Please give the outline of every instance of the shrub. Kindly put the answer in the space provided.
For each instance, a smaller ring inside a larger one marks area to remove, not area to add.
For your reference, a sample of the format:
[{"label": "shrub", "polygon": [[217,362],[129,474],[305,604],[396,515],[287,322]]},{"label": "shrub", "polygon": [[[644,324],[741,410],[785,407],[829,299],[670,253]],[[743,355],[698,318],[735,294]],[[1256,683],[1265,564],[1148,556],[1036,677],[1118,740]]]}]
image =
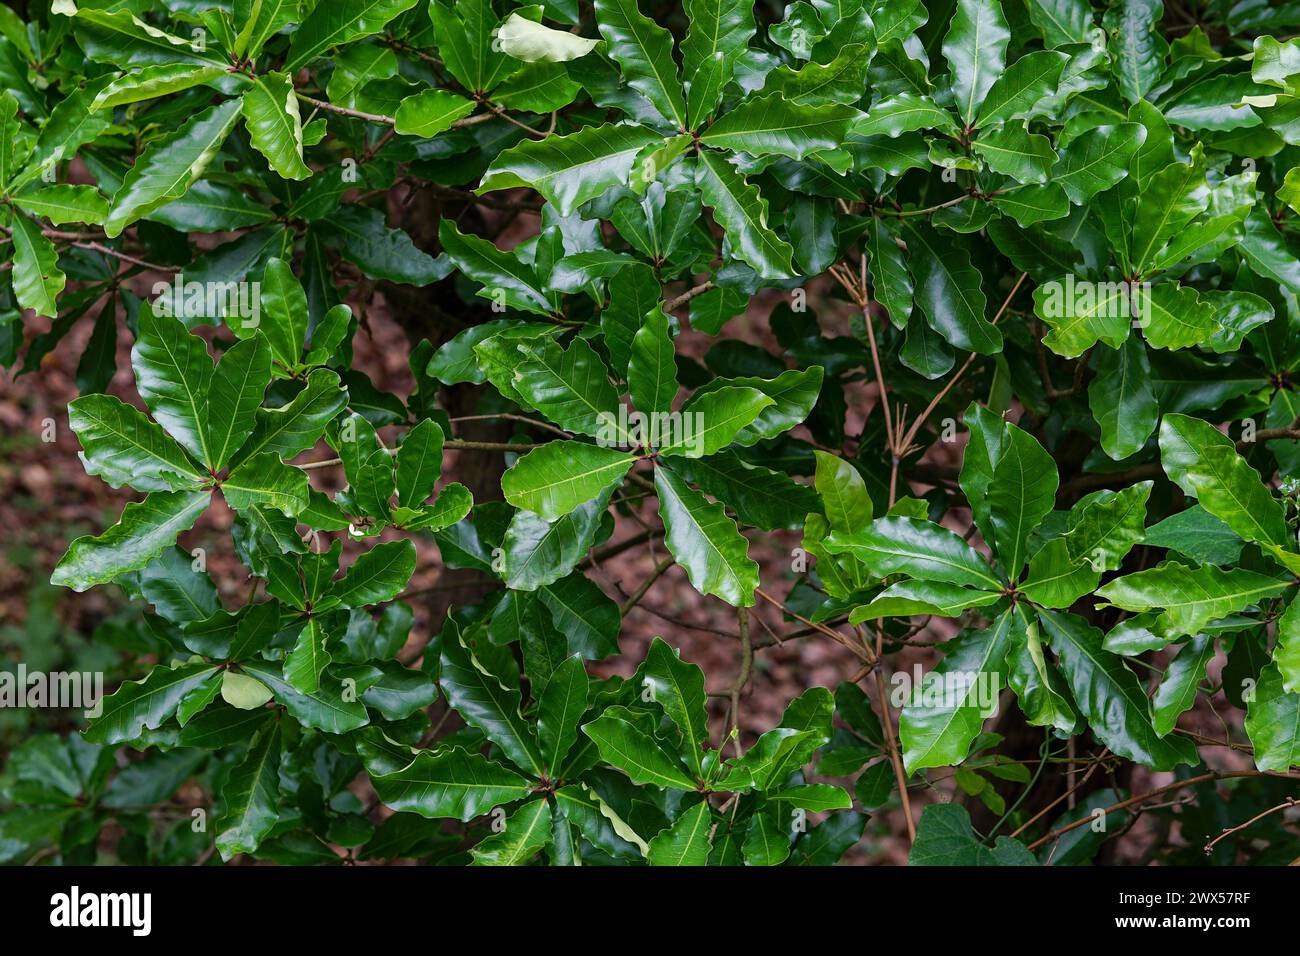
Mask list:
[{"label": "shrub", "polygon": [[[1157,837],[1145,859],[1191,862],[1225,825],[1252,825],[1211,847],[1210,861],[1286,862],[1296,854],[1282,806],[1300,759],[1300,553],[1296,530],[1300,262],[1294,249],[1300,62],[1294,9],[1256,4],[999,0],[656,4],[619,0],[508,7],[486,0],[54,2],[0,9],[0,214],[12,260],[0,323],[0,360],[33,372],[73,327],[93,323],[66,415],[87,473],[138,494],[107,529],[72,540],[51,579],[74,593],[111,584],[131,602],[114,618],[128,673],[81,732],[32,736],[6,761],[0,858],[182,863],[239,856],[296,864],[409,858],[442,863],[829,864],[908,844],[912,863],[1065,863],[1140,859],[1122,838],[1145,812]],[[763,656],[793,639],[826,642],[843,671],[837,687],[804,686],[761,725],[741,713]],[[371,316],[403,328],[414,388],[388,390],[353,359]],[[666,573],[698,593],[688,620],[645,645],[622,626]],[[187,536],[219,513],[247,580],[238,602]],[[707,674],[677,649],[704,620],[736,666]],[[129,331],[136,403],[110,394],[120,324]],[[646,552],[636,587],[616,595],[601,563]]]}]

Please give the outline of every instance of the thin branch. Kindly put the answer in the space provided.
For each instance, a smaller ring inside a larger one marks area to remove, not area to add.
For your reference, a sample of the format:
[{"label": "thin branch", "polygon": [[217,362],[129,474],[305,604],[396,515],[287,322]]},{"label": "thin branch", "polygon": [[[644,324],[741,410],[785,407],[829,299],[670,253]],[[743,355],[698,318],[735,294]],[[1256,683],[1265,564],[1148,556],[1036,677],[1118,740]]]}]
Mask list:
[{"label": "thin branch", "polygon": [[731,736],[737,759],[743,756],[743,750],[740,742],[739,725],[740,695],[752,675],[753,649],[751,642],[747,608],[737,607],[737,618],[741,647],[741,661],[737,676],[729,689]]},{"label": "thin branch", "polygon": [[626,616],[633,608],[637,606],[658,579],[672,567],[676,561],[670,557],[661,561],[650,573],[620,607],[620,616]]},{"label": "thin branch", "polygon": [[759,588],[755,588],[755,594],[797,620],[846,647],[853,654],[868,663],[874,663],[875,658],[870,649],[855,643],[840,633],[821,624],[812,621],[787,608],[783,603]]},{"label": "thin branch", "polygon": [[[1101,810],[1103,816],[1138,805],[1154,798],[1191,786],[1206,782],[1236,778],[1252,778],[1265,776],[1285,779],[1300,780],[1300,775],[1268,771],[1244,770],[1240,771],[1214,771],[1174,782],[1163,787],[1120,801]],[[1091,823],[1095,812],[1055,830],[1027,846],[1031,851],[1081,826]]]},{"label": "thin branch", "polygon": [[690,302],[693,298],[710,290],[715,287],[713,281],[707,281],[698,285],[676,297],[665,304],[664,311],[670,313]]},{"label": "thin branch", "polygon": [[1204,852],[1209,854],[1216,843],[1235,833],[1242,831],[1260,820],[1276,812],[1299,805],[1295,799],[1288,797],[1285,801],[1258,814],[1241,824],[1230,828],[1225,828],[1221,834],[1208,842],[1204,847]]},{"label": "thin branch", "polygon": [[883,731],[895,777],[905,818],[910,843],[914,843],[916,838],[916,827],[906,782],[906,775],[899,750],[898,742],[895,738],[887,688],[883,669],[875,667],[875,678]]},{"label": "thin branch", "polygon": [[[299,91],[295,91],[297,98],[317,108],[356,119],[395,127],[395,117],[367,112],[341,106],[309,96]],[[450,129],[460,129],[476,125],[494,118],[494,113],[484,113],[460,119],[454,122]]]},{"label": "thin branch", "polygon": [[[911,445],[923,424],[938,405],[957,383],[965,372],[972,364],[978,353],[972,352],[957,373],[951,377],[945,385],[931,401],[912,425],[901,443],[904,449]],[[1027,276],[1027,272],[1022,272],[1000,307],[991,324],[996,325],[1002,317]]]},{"label": "thin branch", "polygon": [[573,437],[570,433],[559,427],[543,421],[512,413],[496,413],[494,414],[482,414],[453,417],[448,420],[453,424],[471,421],[504,420],[511,420],[549,431],[567,439]]}]

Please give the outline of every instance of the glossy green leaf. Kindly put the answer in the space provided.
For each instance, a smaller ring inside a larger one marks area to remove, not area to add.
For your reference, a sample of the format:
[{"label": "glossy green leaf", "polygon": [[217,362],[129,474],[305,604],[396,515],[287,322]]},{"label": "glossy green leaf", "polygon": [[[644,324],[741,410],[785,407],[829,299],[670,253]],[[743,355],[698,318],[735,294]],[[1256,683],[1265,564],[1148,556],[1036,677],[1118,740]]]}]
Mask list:
[{"label": "glossy green leaf", "polygon": [[659,513],[665,528],[665,543],[675,559],[686,571],[693,586],[703,594],[711,594],[737,607],[751,606],[755,603],[754,591],[759,584],[758,565],[748,555],[748,543],[719,503],[711,503],[667,468],[658,468],[655,474],[655,486],[659,499]]}]

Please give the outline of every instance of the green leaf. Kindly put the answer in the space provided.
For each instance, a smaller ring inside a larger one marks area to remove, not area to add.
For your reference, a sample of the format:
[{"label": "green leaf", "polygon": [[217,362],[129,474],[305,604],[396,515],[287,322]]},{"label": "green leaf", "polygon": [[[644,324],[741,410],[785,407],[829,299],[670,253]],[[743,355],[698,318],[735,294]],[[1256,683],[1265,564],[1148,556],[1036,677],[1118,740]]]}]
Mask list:
[{"label": "green leaf", "polygon": [[82,447],[82,461],[88,473],[102,477],[115,488],[127,485],[141,491],[193,490],[204,478],[183,450],[154,423],[133,407],[112,396],[97,393],[74,400],[68,407],[69,425],[77,435]]},{"label": "green leaf", "polygon": [[320,617],[312,617],[301,630],[292,649],[286,657],[284,663],[284,678],[300,692],[309,695],[317,692],[320,688],[321,675],[333,659],[325,647],[328,637]]},{"label": "green leaf", "polygon": [[[910,92],[902,92],[884,99],[873,105],[865,117],[854,120],[850,128],[851,132],[861,136],[887,135],[891,138],[896,138],[904,133],[919,130],[936,129],[950,135],[955,135],[960,131],[951,113],[939,106],[927,95]],[[808,70],[816,64],[810,64]]]},{"label": "green leaf", "polygon": [[698,778],[704,776],[704,746],[708,740],[708,728],[704,673],[698,666],[681,660],[679,651],[657,636],[652,642],[637,676],[641,677],[640,685],[650,691],[651,699],[660,705],[682,734],[683,750],[689,763]]},{"label": "green leaf", "polygon": [[232,323],[232,330],[242,338],[249,338],[259,329],[265,334],[275,361],[286,370],[295,369],[301,362],[308,322],[308,303],[305,293],[288,263],[278,258],[272,258],[266,264],[261,289],[261,323],[252,329],[247,322]]},{"label": "green leaf", "polygon": [[401,135],[409,135],[430,139],[452,127],[455,122],[473,112],[475,105],[473,101],[442,90],[426,90],[402,100],[395,114],[394,130]]},{"label": "green leaf", "polygon": [[256,736],[241,762],[233,768],[223,788],[214,826],[218,832],[214,842],[224,861],[228,861],[239,853],[254,853],[278,821],[279,785],[281,754],[281,724],[273,722]]},{"label": "green leaf", "polygon": [[14,204],[27,211],[49,220],[53,225],[61,225],[73,222],[97,225],[102,223],[108,212],[108,202],[94,186],[57,184],[22,193],[14,198]]},{"label": "green leaf", "polygon": [[282,178],[300,180],[311,178],[312,170],[303,162],[303,134],[298,102],[291,82],[283,74],[265,73],[252,79],[252,83],[243,95],[241,108],[252,144]]},{"label": "green leaf", "polygon": [[345,607],[359,607],[386,602],[393,599],[406,585],[415,569],[417,556],[414,544],[410,540],[388,541],[377,545],[358,557],[329,593],[329,605],[340,604]]},{"label": "green leaf", "polygon": [[637,460],[635,455],[614,449],[573,441],[553,441],[539,447],[520,457],[502,476],[501,485],[505,499],[512,505],[535,513],[547,521],[554,521],[618,483]]},{"label": "green leaf", "polygon": [[874,297],[886,308],[891,323],[897,328],[905,328],[912,313],[913,301],[913,285],[904,254],[893,231],[887,226],[884,217],[873,218],[870,229],[864,237],[865,249],[868,260],[868,274],[872,284]]},{"label": "green leaf", "polygon": [[111,238],[118,236],[126,227],[184,195],[191,184],[200,179],[233,128],[240,112],[240,99],[231,99],[202,111],[183,124],[176,132],[154,141],[139,157],[127,173],[112,200],[110,211],[104,223],[105,234]]},{"label": "green leaf", "polygon": [[1243,545],[1243,541],[1221,521],[1199,505],[1194,506],[1171,516],[1146,529],[1144,542],[1150,546],[1165,548],[1187,556],[1201,564],[1230,565],[1239,562]]},{"label": "green leaf", "polygon": [[1117,492],[1106,491],[1096,492],[1077,503],[1071,511],[1067,523],[1067,531],[1063,538],[1072,561],[1087,560],[1096,572],[1117,570],[1132,547],[1143,541],[1147,506],[1153,482],[1143,481]]},{"label": "green leaf", "polygon": [[551,841],[551,812],[549,802],[543,797],[524,804],[507,817],[504,822],[504,829],[487,837],[471,850],[475,865],[515,866],[524,864]]},{"label": "green leaf", "polygon": [[449,72],[471,93],[488,93],[518,67],[517,62],[498,50],[498,42],[494,34],[499,18],[489,0],[458,0],[449,7],[440,0],[432,0],[428,7],[434,30],[438,50]]},{"label": "green leaf", "polygon": [[547,585],[538,590],[541,601],[550,612],[555,627],[566,639],[570,653],[577,653],[585,659],[600,659],[619,652],[618,642],[621,620],[619,606],[583,573],[572,573],[552,584]]},{"label": "green leaf", "polygon": [[764,410],[776,404],[773,399],[758,388],[730,385],[693,396],[681,409],[682,427],[678,433],[659,437],[658,452],[666,456],[705,457],[716,453],[734,442],[748,426],[754,423]]},{"label": "green leaf", "polygon": [[1143,303],[1149,314],[1142,317],[1142,331],[1149,345],[1158,348],[1178,349],[1204,343],[1221,330],[1211,305],[1203,301],[1194,289],[1172,284],[1163,284],[1153,288]]},{"label": "green leaf", "polygon": [[231,508],[240,511],[259,506],[267,506],[292,516],[298,514],[308,506],[309,486],[306,473],[297,468],[284,464],[273,454],[264,453],[242,460],[220,484],[223,497]]},{"label": "green leaf", "polygon": [[964,420],[969,430],[969,437],[958,481],[972,510],[972,517],[985,541],[992,541],[994,536],[989,514],[988,493],[996,466],[1002,455],[1006,441],[1007,427],[1001,416],[973,402],[964,412]]},{"label": "green leaf", "polygon": [[1300,692],[1300,603],[1293,600],[1279,619],[1277,626],[1277,641],[1273,651],[1273,660],[1276,664],[1281,676],[1283,690],[1288,693]]},{"label": "green leaf", "polygon": [[671,827],[661,832],[650,840],[647,855],[648,862],[653,866],[702,866],[707,863],[711,847],[712,818],[708,802],[703,800],[680,814]]},{"label": "green leaf", "polygon": [[244,674],[228,670],[222,673],[221,690],[222,699],[239,710],[255,710],[260,709],[273,698],[272,692],[266,685],[254,678]]},{"label": "green leaf", "polygon": [[1021,843],[1006,836],[999,836],[993,848],[985,846],[973,830],[967,808],[954,803],[925,806],[917,831],[917,837],[909,853],[908,864],[914,866],[1037,866],[1037,859]]},{"label": "green leaf", "polygon": [[1071,358],[1078,356],[1100,341],[1114,349],[1120,349],[1129,337],[1130,324],[1141,312],[1135,306],[1141,303],[1141,293],[1125,282],[1075,282],[1072,273],[1041,284],[1033,292],[1035,314],[1052,329],[1043,339],[1043,344],[1060,356]]},{"label": "green leaf", "polygon": [[855,108],[838,104],[814,105],[793,105],[779,94],[749,98],[712,123],[700,136],[700,142],[708,146],[745,152],[754,155],[779,155],[798,160],[818,151],[832,149],[842,144],[850,122],[860,114]]},{"label": "green leaf", "polygon": [[1164,609],[1156,624],[1157,630],[1171,638],[1186,634],[1195,635],[1209,622],[1235,613],[1259,601],[1279,595],[1290,585],[1288,581],[1240,568],[1225,571],[1211,565],[1192,568],[1170,561],[1152,568],[1115,579],[1097,591],[1097,597],[1113,606],[1136,612]]},{"label": "green leaf", "polygon": [[972,145],[973,152],[981,157],[990,170],[1009,176],[1021,183],[1041,185],[1047,183],[1051,169],[1057,160],[1057,155],[1047,137],[1027,132],[1022,126],[1012,123],[983,133]]},{"label": "green leaf", "polygon": [[188,63],[166,63],[146,67],[123,75],[98,92],[91,104],[91,109],[98,110],[124,105],[163,96],[209,83],[228,74],[225,67],[217,65],[203,65]]},{"label": "green leaf", "polygon": [[1069,214],[1070,204],[1065,192],[1059,185],[1050,182],[1042,186],[1025,186],[993,198],[992,202],[995,207],[1014,219],[1020,225],[1026,227],[1042,222],[1065,218]]},{"label": "green leaf", "polygon": [[137,389],[159,424],[201,462],[211,468],[216,468],[216,459],[210,448],[206,427],[207,405],[213,369],[204,341],[187,330],[180,320],[168,315],[157,314],[152,308],[141,308],[137,338],[132,353]]},{"label": "green leaf", "polygon": [[396,489],[400,505],[413,508],[422,505],[431,495],[442,471],[444,435],[440,426],[431,419],[424,419],[407,433],[396,455]]},{"label": "green leaf", "polygon": [[1042,34],[1047,48],[1056,48],[1064,45],[1088,42],[1090,32],[1093,28],[1092,10],[1086,0],[1030,0],[1025,5],[1027,14],[1034,25]]},{"label": "green leaf", "polygon": [[80,592],[99,584],[108,583],[123,574],[143,568],[175,542],[180,532],[190,529],[211,500],[207,489],[195,491],[155,491],[142,501],[126,505],[118,522],[98,536],[82,536],[72,542],[52,573],[51,582]]},{"label": "green leaf", "polygon": [[410,811],[428,818],[452,818],[467,822],[497,806],[521,799],[529,794],[528,782],[524,777],[481,755],[456,747],[444,750],[421,750],[406,767],[387,774],[370,774],[377,794],[387,806],[398,811]]},{"label": "green leaf", "polygon": [[1136,123],[1120,123],[1113,125],[1102,125],[1073,140],[1062,150],[1060,158],[1051,174],[1052,181],[1064,189],[1071,202],[1080,205],[1113,186],[1128,175],[1128,163],[1145,138],[1146,128]]},{"label": "green leaf", "polygon": [[1121,94],[1127,101],[1134,102],[1143,98],[1153,89],[1164,71],[1164,55],[1168,45],[1154,31],[1163,13],[1163,0],[1122,0],[1107,11],[1104,23],[1111,37],[1110,50],[1114,63],[1114,70]]},{"label": "green leaf", "polygon": [[520,510],[512,518],[502,541],[503,557],[500,569],[508,586],[512,589],[530,591],[552,584],[569,574],[593,545],[612,493],[612,486],[569,512],[550,522],[531,511]]},{"label": "green leaf", "polygon": [[655,786],[664,789],[696,791],[696,784],[674,754],[670,753],[653,735],[653,722],[648,713],[634,711],[622,706],[608,707],[597,719],[582,725],[583,732],[596,743],[602,760],[626,773],[634,784]]},{"label": "green leaf", "polygon": [[57,266],[58,255],[52,242],[42,234],[40,226],[22,214],[12,217],[13,266],[12,279],[14,296],[20,309],[31,309],[39,316],[54,317],[58,315],[57,297],[64,289],[67,277]]},{"label": "green leaf", "polygon": [[1152,702],[1153,724],[1157,733],[1164,737],[1174,729],[1179,716],[1194,706],[1200,681],[1205,678],[1207,665],[1215,654],[1214,638],[1210,635],[1202,634],[1191,638],[1168,667]]},{"label": "green leaf", "polygon": [[120,67],[137,66],[183,61],[205,65],[218,62],[215,55],[195,51],[190,39],[184,39],[150,25],[129,10],[111,11],[91,8],[84,4],[77,6],[73,27],[79,44],[90,59],[114,64]]},{"label": "green leaf", "polygon": [[578,738],[578,725],[587,707],[589,683],[582,657],[575,655],[565,659],[551,674],[541,695],[538,706],[537,730],[547,775],[553,779],[558,774],[564,760]]},{"label": "green leaf", "polygon": [[287,404],[274,409],[258,408],[255,415],[255,426],[251,435],[238,454],[236,462],[263,453],[272,454],[285,461],[315,446],[327,425],[347,407],[347,393],[335,372],[324,368],[312,370],[301,391]]},{"label": "green leaf", "polygon": [[300,13],[299,0],[234,0],[234,22],[241,27],[233,52],[255,58],[269,39],[284,28],[299,19]]},{"label": "green leaf", "polygon": [[773,400],[774,404],[764,408],[756,419],[737,434],[732,443],[745,447],[753,446],[760,441],[781,435],[802,422],[810,415],[821,393],[825,372],[820,365],[804,369],[790,369],[770,380],[753,376],[715,378],[696,390],[691,401],[699,400],[705,394],[725,388],[757,389]]},{"label": "green leaf", "polygon": [[689,109],[687,126],[694,129],[711,114],[723,97],[724,89],[733,77],[736,66],[755,31],[753,8],[746,0],[685,0],[684,7],[691,23],[681,44],[682,68]]},{"label": "green leaf", "polygon": [[519,346],[525,361],[514,369],[514,385],[529,405],[566,430],[595,437],[605,444],[620,444],[626,441],[617,420],[618,397],[603,361],[584,339],[574,339],[566,350],[562,348],[552,339],[548,338],[539,343]]},{"label": "green leaf", "polygon": [[816,449],[815,487],[821,498],[827,520],[832,530],[850,533],[857,529],[865,527],[872,519],[874,507],[861,474],[851,463],[836,455]]},{"label": "green leaf", "polygon": [[1051,51],[1038,51],[1024,55],[997,78],[989,89],[973,126],[981,129],[1029,115],[1035,105],[1049,94],[1055,91],[1068,58],[1065,54]]},{"label": "green leaf", "polygon": [[853,555],[878,577],[901,573],[923,580],[944,582],[988,590],[1002,590],[1002,585],[974,549],[954,533],[930,522],[906,517],[884,517],[857,532],[833,532],[824,543],[831,553]]},{"label": "green leaf", "polygon": [[1158,771],[1170,771],[1180,764],[1196,765],[1200,760],[1195,746],[1190,740],[1180,738],[1161,739],[1152,725],[1150,704],[1136,675],[1124,664],[1123,659],[1102,649],[1102,632],[1076,616],[1045,610],[1040,612],[1040,620],[1056,654],[1077,706],[1092,731],[1112,752]]},{"label": "green leaf", "polygon": [[1065,734],[1073,734],[1076,728],[1077,718],[1068,698],[1068,691],[1057,669],[1049,666],[1043,652],[1038,620],[1023,604],[1014,608],[1014,637],[1006,659],[1007,679],[1029,724],[1051,728]]},{"label": "green leaf", "polygon": [[416,0],[353,0],[353,2],[318,4],[294,32],[287,59],[283,68],[285,73],[290,75],[330,49],[380,32],[388,22],[415,5]]},{"label": "green leaf", "polygon": [[1300,763],[1300,693],[1285,692],[1278,662],[1272,662],[1261,671],[1252,698],[1248,700],[1245,728],[1254,748],[1254,761],[1258,770],[1285,772]]},{"label": "green leaf", "polygon": [[985,318],[986,302],[979,272],[972,267],[965,251],[952,245],[951,241],[941,242],[935,231],[910,219],[904,221],[904,236],[908,244],[908,264],[915,282],[915,296],[931,327],[954,347],[983,354],[995,354],[1002,349],[1002,334]]},{"label": "green leaf", "polygon": [[619,65],[628,85],[643,96],[675,130],[685,132],[689,128],[682,86],[672,54],[673,38],[669,30],[643,15],[638,8],[636,0],[595,0],[594,11],[598,27],[608,46],[608,53]]},{"label": "green leaf", "polygon": [[768,205],[758,190],[718,153],[709,151],[700,154],[696,169],[696,184],[702,195],[703,202],[713,210],[715,218],[726,232],[734,254],[765,278],[785,278],[791,276],[793,250],[767,226]]},{"label": "green leaf", "polygon": [[814,490],[793,480],[787,473],[751,464],[732,451],[722,451],[707,458],[674,458],[671,469],[706,495],[726,503],[740,521],[769,532],[776,528],[797,528],[810,513],[818,510],[819,504]]},{"label": "green leaf", "polygon": [[447,260],[433,258],[416,247],[408,234],[400,229],[391,229],[386,226],[383,210],[350,204],[334,212],[327,220],[329,228],[342,239],[342,255],[361,268],[366,274],[375,278],[418,286],[424,286],[444,278],[450,270]]},{"label": "green leaf", "polygon": [[882,591],[868,604],[855,608],[850,615],[850,622],[856,624],[885,617],[901,617],[917,615],[956,617],[967,610],[994,604],[1003,597],[999,592],[977,590],[947,583],[930,581],[903,581],[889,586]]},{"label": "green leaf", "polygon": [[644,322],[633,337],[628,366],[628,384],[633,403],[641,412],[669,412],[679,387],[676,377],[675,351],[668,318],[661,308],[656,307],[646,315]]},{"label": "green leaf", "polygon": [[[8,184],[10,193],[16,193],[37,178],[52,180],[59,163],[72,161],[82,146],[93,142],[111,126],[111,116],[95,110],[91,105],[97,91],[107,80],[93,80],[80,89],[73,91],[52,110],[43,124],[23,168]],[[24,106],[25,111],[30,113],[32,108]]]},{"label": "green leaf", "polygon": [[1030,535],[1053,509],[1059,481],[1054,460],[1032,436],[1013,425],[1007,425],[1007,437],[1002,454],[994,470],[987,497],[993,534],[994,549],[1003,568],[1012,581],[1017,581],[1027,559],[1027,548]]},{"label": "green leaf", "polygon": [[145,730],[156,730],[172,715],[182,700],[216,673],[216,667],[202,662],[190,662],[173,668],[161,665],[155,666],[143,680],[125,682],[117,690],[102,701],[100,714],[82,736],[89,743],[110,745],[138,739]]},{"label": "green leaf", "polygon": [[1230,440],[1208,423],[1184,415],[1168,414],[1161,422],[1159,439],[1162,465],[1167,475],[1208,512],[1218,518],[1243,539],[1290,550],[1294,548],[1293,536],[1288,534],[1283,508],[1261,481],[1259,474],[1237,453]]},{"label": "green leaf", "polygon": [[532,725],[520,713],[521,695],[516,681],[509,682],[486,669],[479,656],[454,633],[448,633],[441,642],[440,683],[449,703],[467,723],[477,728],[490,740],[518,767],[538,777],[544,774],[545,762]]},{"label": "green leaf", "polygon": [[909,775],[920,769],[955,765],[963,761],[986,719],[997,710],[997,692],[1011,640],[1013,617],[1009,612],[1001,615],[989,629],[969,632],[944,646],[944,658],[913,691],[900,716],[899,729],[905,769]]},{"label": "green leaf", "polygon": [[520,186],[535,189],[554,205],[559,215],[566,216],[579,206],[615,187],[628,184],[634,160],[644,147],[660,139],[657,133],[644,127],[628,125],[607,125],[585,128],[566,136],[550,136],[541,140],[523,140],[512,148],[502,151],[488,168],[478,189],[478,194]]},{"label": "green leaf", "polygon": [[280,664],[246,661],[240,665],[243,670],[270,688],[276,700],[285,707],[290,716],[305,726],[331,734],[343,734],[367,725],[369,721],[364,705],[353,696],[353,689],[327,672],[321,679],[319,690],[310,694],[303,694],[284,678]]},{"label": "green leaf", "polygon": [[949,66],[949,81],[953,101],[969,127],[973,124],[994,82],[1005,72],[1005,54],[1011,34],[999,0],[958,0],[951,24],[942,45],[942,53]]},{"label": "green leaf", "polygon": [[719,503],[711,503],[666,467],[655,471],[655,486],[659,499],[659,513],[665,528],[665,543],[676,561],[685,569],[692,584],[700,593],[715,595],[733,606],[746,607],[754,605],[754,591],[759,584],[758,565],[747,555],[748,543]]},{"label": "green leaf", "polygon": [[1145,348],[1138,338],[1131,336],[1117,349],[1098,350],[1096,376],[1088,387],[1089,406],[1101,430],[1101,444],[1108,457],[1118,461],[1136,454],[1155,430],[1159,416],[1159,408],[1152,386],[1152,373]]},{"label": "green leaf", "polygon": [[225,352],[212,375],[205,404],[207,441],[212,468],[221,469],[254,431],[256,411],[260,406],[271,377],[271,351],[263,337],[259,336],[237,343]]},{"label": "green leaf", "polygon": [[1026,598],[1038,605],[1051,608],[1068,608],[1083,595],[1093,592],[1100,580],[1100,572],[1088,561],[1081,557],[1071,555],[1069,546],[1064,538],[1053,538],[1040,548],[1031,559],[1026,582],[1019,588]]},{"label": "green leaf", "polygon": [[1142,273],[1169,239],[1175,236],[1206,209],[1211,191],[1205,177],[1200,150],[1195,150],[1190,163],[1173,162],[1152,175],[1144,183],[1135,208],[1131,242],[1133,262],[1137,272]]}]

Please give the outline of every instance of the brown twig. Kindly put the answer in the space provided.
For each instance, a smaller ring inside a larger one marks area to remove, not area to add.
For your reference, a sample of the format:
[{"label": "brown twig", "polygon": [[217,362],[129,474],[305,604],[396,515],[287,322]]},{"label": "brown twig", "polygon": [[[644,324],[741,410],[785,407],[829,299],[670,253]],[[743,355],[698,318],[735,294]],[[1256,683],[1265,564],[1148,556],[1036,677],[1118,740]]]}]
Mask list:
[{"label": "brown twig", "polygon": [[626,616],[633,608],[637,606],[658,579],[672,567],[675,562],[673,558],[669,557],[660,562],[641,583],[631,596],[627,598],[620,607],[620,616]]},{"label": "brown twig", "polygon": [[[1248,770],[1239,771],[1214,771],[1177,781],[1167,785],[1113,804],[1101,810],[1103,816],[1138,805],[1156,797],[1205,782],[1236,778],[1249,778],[1265,776],[1279,778],[1300,780],[1300,775],[1268,771]],[[1028,846],[1031,851],[1079,827],[1091,822],[1093,813],[1052,831]]]},{"label": "brown twig", "polygon": [[1288,797],[1281,803],[1257,814],[1248,820],[1236,826],[1224,829],[1222,833],[1207,843],[1204,847],[1204,852],[1210,853],[1215,844],[1235,833],[1242,831],[1261,819],[1279,811],[1299,805],[1296,799]]}]

